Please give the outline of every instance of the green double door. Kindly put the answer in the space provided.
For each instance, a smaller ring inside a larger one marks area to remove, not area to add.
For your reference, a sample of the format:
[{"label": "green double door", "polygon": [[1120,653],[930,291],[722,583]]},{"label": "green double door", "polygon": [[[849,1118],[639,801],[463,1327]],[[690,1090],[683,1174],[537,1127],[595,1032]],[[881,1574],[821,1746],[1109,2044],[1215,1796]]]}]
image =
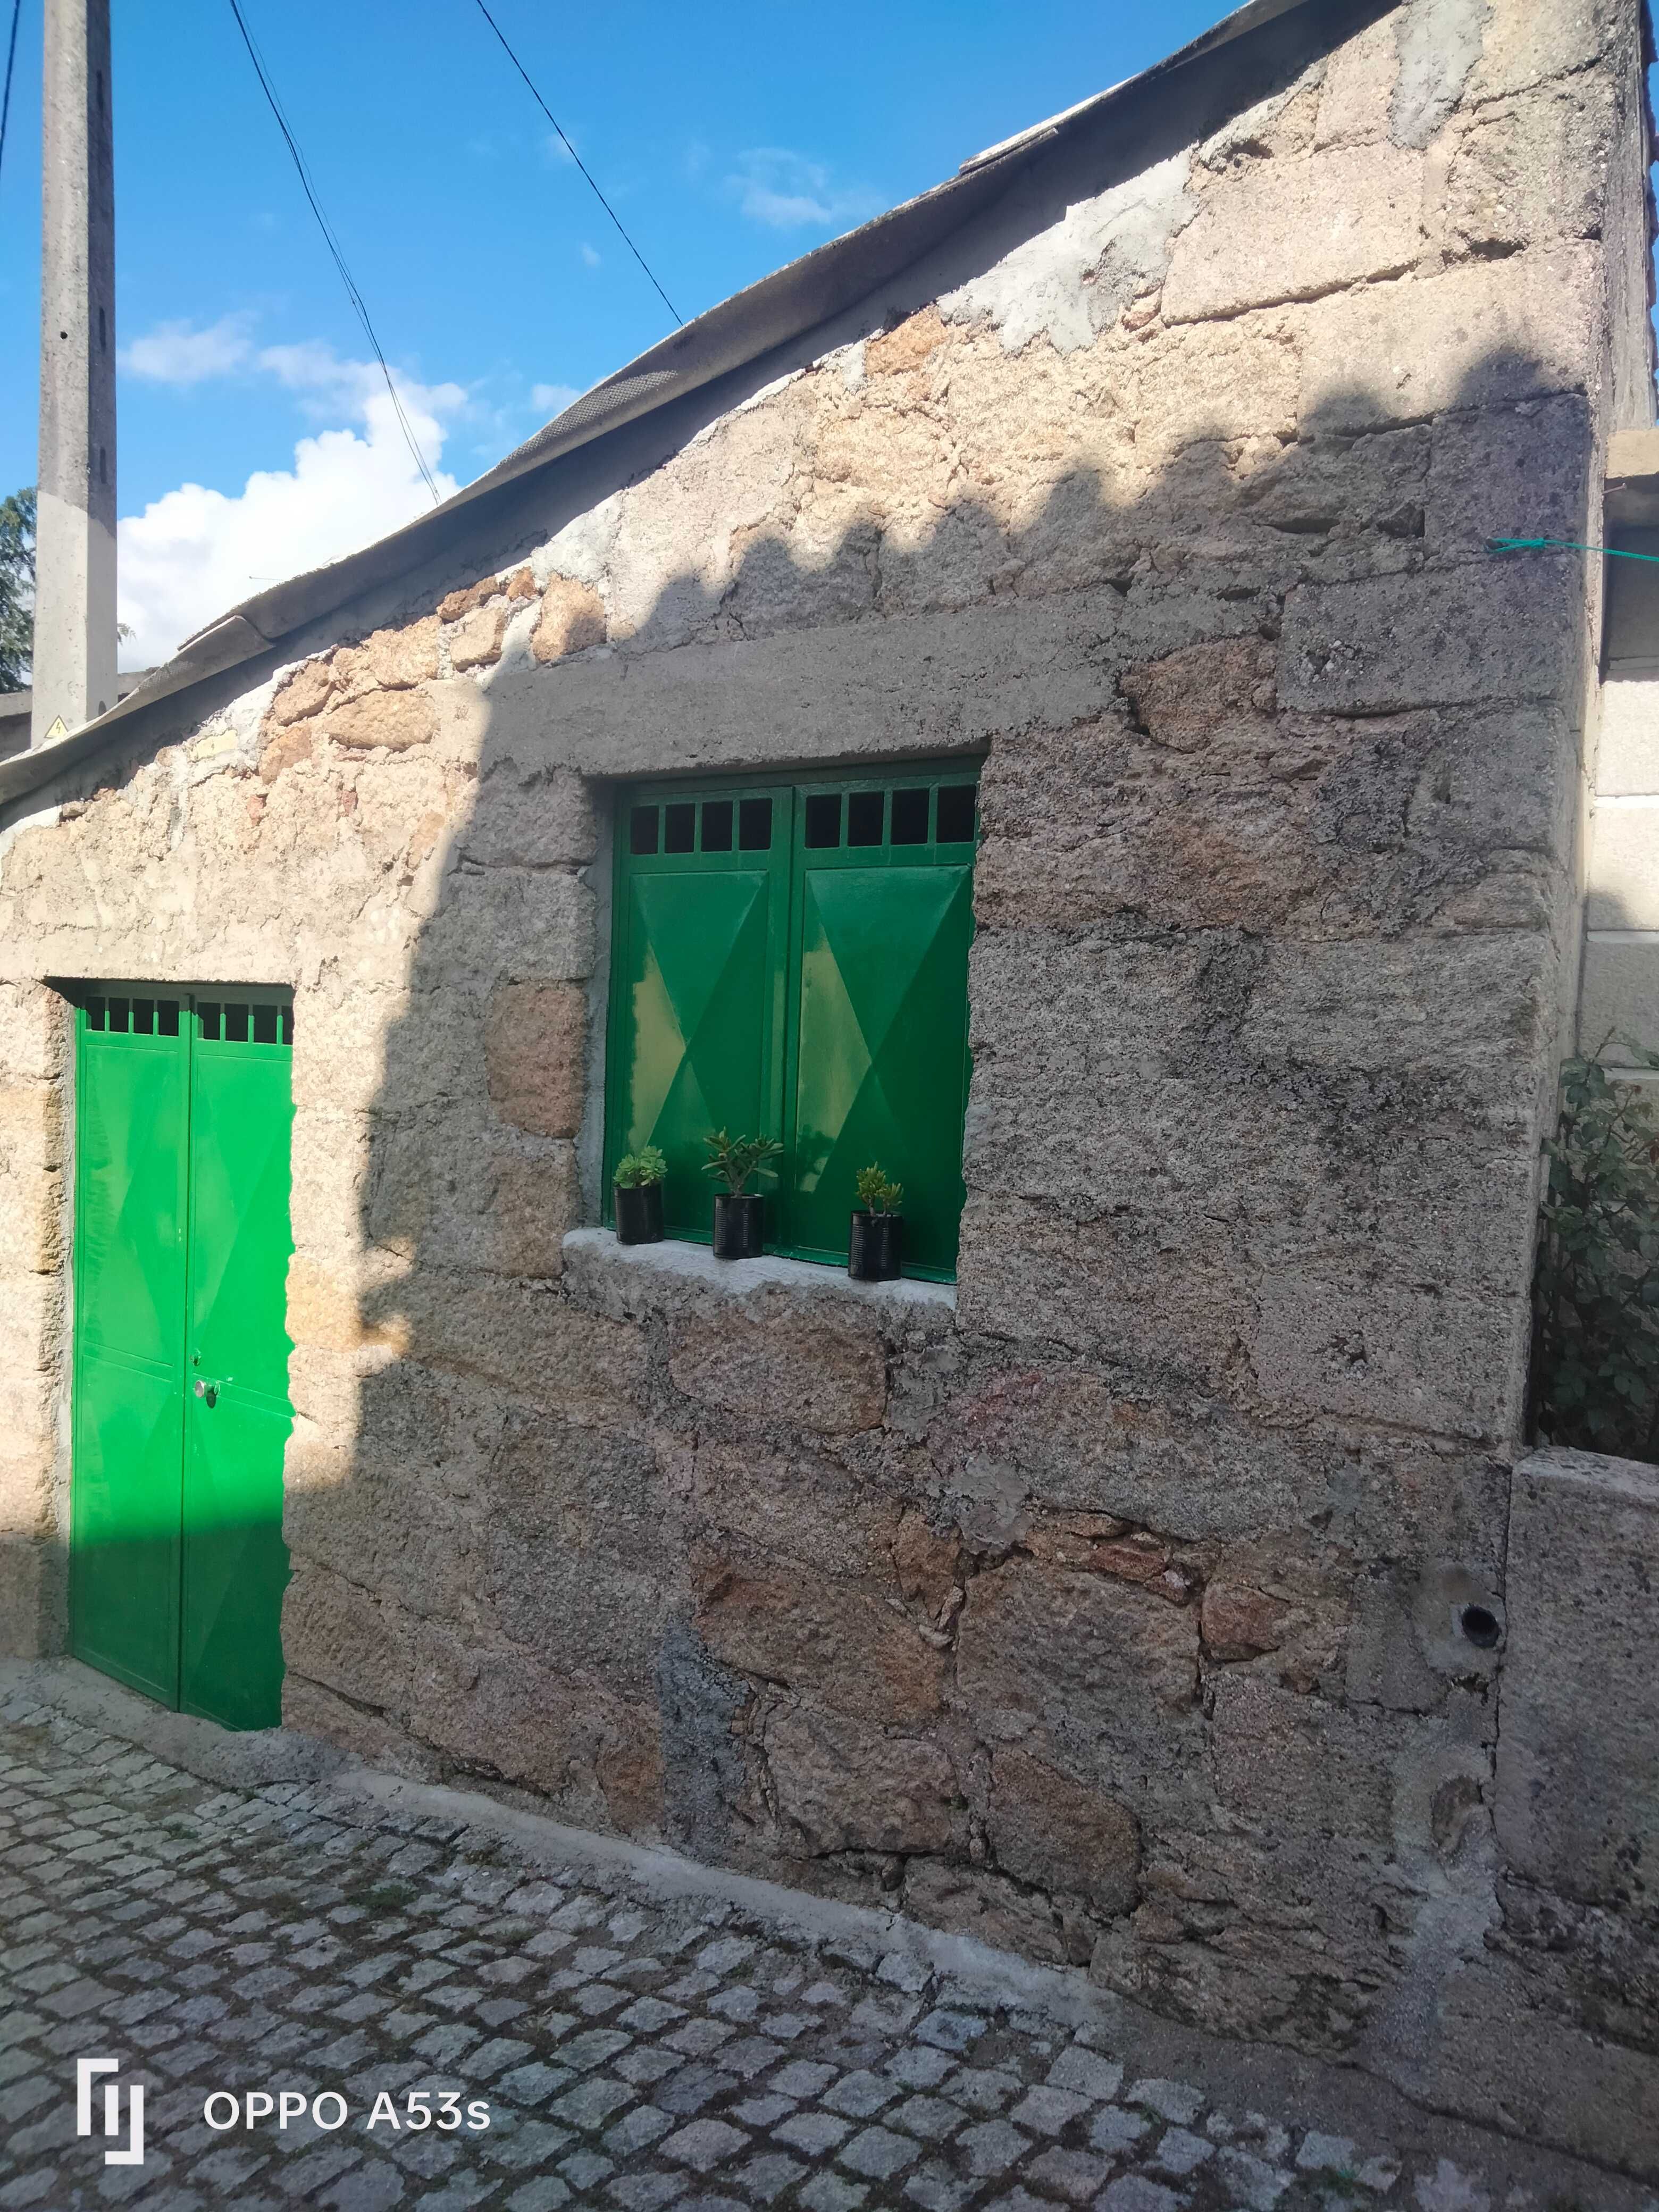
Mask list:
[{"label": "green double door", "polygon": [[70,1645],[76,1657],[169,1705],[242,1729],[276,1724],[283,1671],[279,1614],[289,1563],[282,1536],[283,1457],[293,1414],[287,1393],[286,1276],[289,1252],[292,1006],[273,994],[143,995],[112,986],[88,993],[77,1011],[74,1427],[70,1577]]}]

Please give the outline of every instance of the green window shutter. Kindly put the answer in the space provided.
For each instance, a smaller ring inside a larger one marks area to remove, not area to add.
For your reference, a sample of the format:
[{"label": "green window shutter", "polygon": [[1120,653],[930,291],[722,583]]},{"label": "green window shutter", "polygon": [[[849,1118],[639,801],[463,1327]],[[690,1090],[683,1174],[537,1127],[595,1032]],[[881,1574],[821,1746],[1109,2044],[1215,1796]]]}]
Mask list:
[{"label": "green window shutter", "polygon": [[[705,794],[625,793],[620,810],[605,1170],[607,1212],[615,1161],[650,1144],[665,1154],[665,1222],[672,1234],[708,1235],[712,1185],[702,1171],[705,1134],[712,1128],[779,1135],[790,827],[790,792],[725,786]],[[775,1179],[762,1177],[751,1187],[772,1190]]]},{"label": "green window shutter", "polygon": [[[966,1079],[966,971],[972,924],[972,807],[967,806],[967,838],[939,842],[936,788],[921,781],[805,787],[797,811],[794,940],[799,950],[793,1000],[788,1238],[799,1255],[829,1260],[845,1255],[857,1170],[875,1162],[903,1187],[905,1272],[952,1274],[964,1191],[961,1160]],[[893,843],[894,800],[901,792],[926,799],[926,842]]]},{"label": "green window shutter", "polygon": [[[945,1279],[954,1273],[963,1190],[961,1155],[968,1071],[966,973],[971,931],[975,786],[971,772],[955,765],[871,777],[647,787],[624,793],[619,803],[607,1101],[606,1186],[620,1154],[654,1143],[668,1159],[664,1218],[670,1234],[708,1240],[713,1191],[702,1139],[711,1127],[781,1137],[784,1157],[750,1186],[768,1194],[770,1248],[800,1257],[844,1263],[857,1170],[877,1161],[903,1188],[905,1273]],[[761,805],[770,807],[765,843],[757,836]]]}]

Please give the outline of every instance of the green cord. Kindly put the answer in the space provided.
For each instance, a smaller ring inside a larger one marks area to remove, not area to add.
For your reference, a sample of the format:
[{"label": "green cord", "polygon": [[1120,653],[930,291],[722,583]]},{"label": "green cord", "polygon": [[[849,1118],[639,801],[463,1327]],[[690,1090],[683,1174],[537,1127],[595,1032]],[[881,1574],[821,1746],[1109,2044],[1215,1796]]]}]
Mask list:
[{"label": "green cord", "polygon": [[1648,555],[1598,545],[1582,544],[1573,541],[1562,541],[1547,538],[1492,538],[1487,540],[1486,550],[1492,554],[1540,550],[1568,550],[1649,562],[1659,562],[1659,555]]}]

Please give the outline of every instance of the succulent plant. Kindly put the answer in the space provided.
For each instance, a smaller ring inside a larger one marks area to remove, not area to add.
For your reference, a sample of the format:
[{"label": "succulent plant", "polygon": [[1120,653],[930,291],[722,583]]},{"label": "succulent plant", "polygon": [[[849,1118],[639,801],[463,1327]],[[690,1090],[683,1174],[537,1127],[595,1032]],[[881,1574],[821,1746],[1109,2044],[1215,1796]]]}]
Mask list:
[{"label": "succulent plant", "polygon": [[636,1152],[626,1154],[617,1161],[614,1171],[614,1181],[617,1188],[629,1189],[662,1183],[665,1177],[666,1164],[664,1153],[654,1146],[644,1146]]},{"label": "succulent plant", "polygon": [[783,1151],[780,1141],[762,1137],[730,1136],[725,1128],[708,1133],[703,1139],[711,1157],[703,1164],[703,1171],[723,1180],[732,1197],[743,1194],[744,1185],[754,1172]]},{"label": "succulent plant", "polygon": [[856,1193],[861,1206],[873,1215],[896,1213],[902,1206],[903,1193],[902,1186],[888,1179],[879,1164],[873,1164],[858,1172],[855,1180]]}]

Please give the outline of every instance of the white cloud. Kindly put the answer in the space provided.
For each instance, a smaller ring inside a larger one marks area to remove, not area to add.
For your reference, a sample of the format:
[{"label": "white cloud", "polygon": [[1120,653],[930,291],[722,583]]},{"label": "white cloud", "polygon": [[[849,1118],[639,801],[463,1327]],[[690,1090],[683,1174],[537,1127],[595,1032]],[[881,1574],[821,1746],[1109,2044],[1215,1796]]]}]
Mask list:
[{"label": "white cloud", "polygon": [[531,405],[545,419],[549,420],[566,409],[580,396],[576,388],[561,384],[538,383],[533,386],[531,394]]},{"label": "white cloud", "polygon": [[[378,538],[429,507],[430,500],[376,364],[340,359],[325,345],[270,346],[235,362],[276,377],[330,426],[297,441],[292,469],[255,471],[238,494],[228,495],[188,482],[118,524],[119,614],[134,634],[122,650],[124,665],[143,668],[166,659],[186,637],[264,586],[317,568]],[[397,376],[404,411],[444,497],[457,489],[455,479],[436,469],[448,426],[465,408],[467,394],[456,384],[426,386]]]},{"label": "white cloud", "polygon": [[183,388],[230,372],[246,364],[253,351],[247,331],[252,319],[247,313],[228,314],[209,327],[195,329],[185,320],[164,322],[118,353],[120,368],[146,380]]},{"label": "white cloud", "polygon": [[599,252],[585,241],[579,246],[579,254],[584,264],[589,268],[596,268],[601,265],[602,258]]},{"label": "white cloud", "polygon": [[835,186],[827,167],[784,148],[761,148],[739,155],[737,171],[726,179],[726,191],[737,199],[741,214],[751,220],[777,229],[813,228],[840,231],[880,211],[881,199],[865,187]]}]

